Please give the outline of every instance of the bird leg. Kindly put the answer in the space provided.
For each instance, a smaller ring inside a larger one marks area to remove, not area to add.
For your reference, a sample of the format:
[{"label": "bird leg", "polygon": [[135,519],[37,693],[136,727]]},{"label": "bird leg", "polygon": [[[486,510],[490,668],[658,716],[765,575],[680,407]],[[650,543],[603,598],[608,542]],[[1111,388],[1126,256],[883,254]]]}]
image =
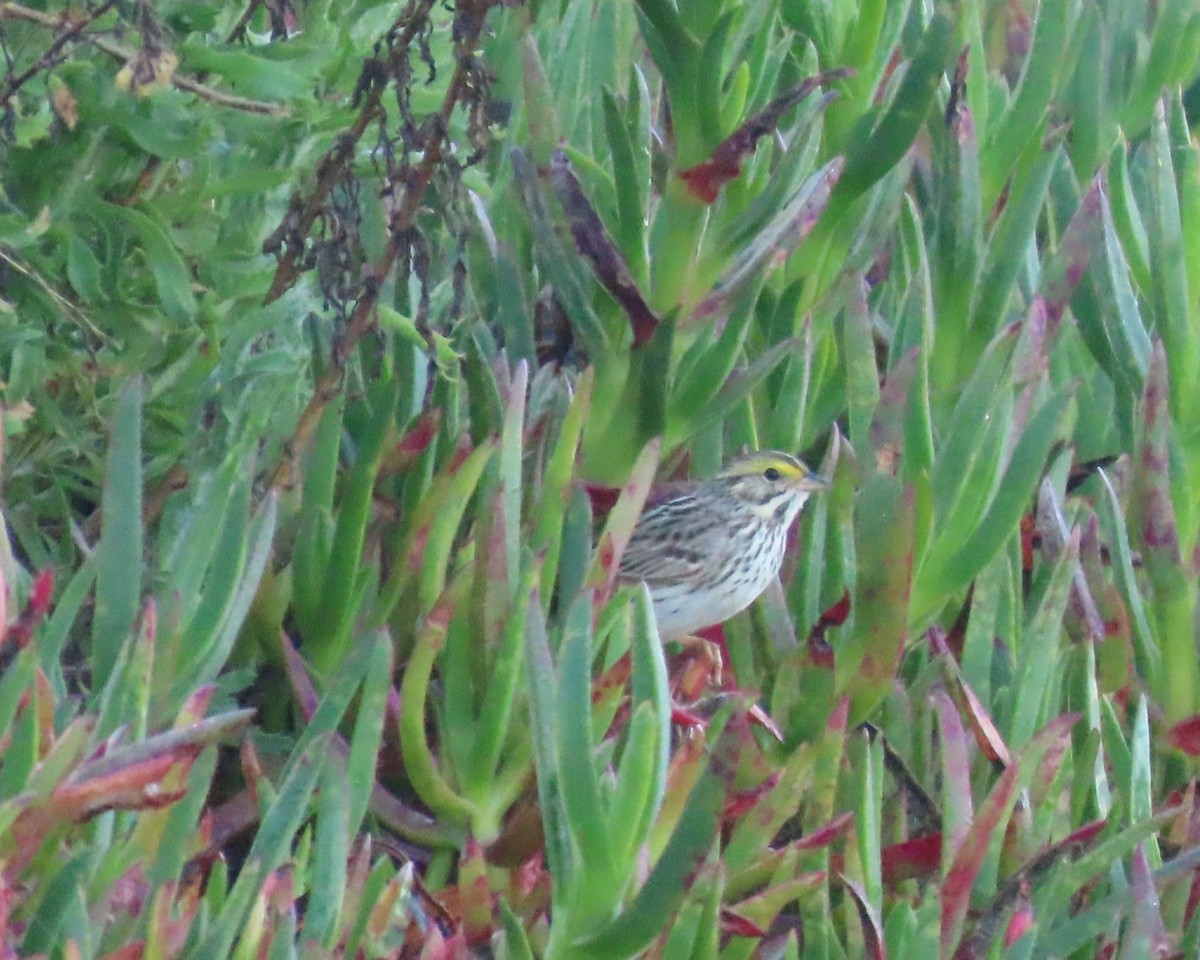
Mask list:
[{"label": "bird leg", "polygon": [[699,636],[689,635],[674,640],[682,646],[686,665],[680,676],[676,687],[687,703],[699,698],[705,687],[721,688],[723,684],[723,653],[719,644]]}]

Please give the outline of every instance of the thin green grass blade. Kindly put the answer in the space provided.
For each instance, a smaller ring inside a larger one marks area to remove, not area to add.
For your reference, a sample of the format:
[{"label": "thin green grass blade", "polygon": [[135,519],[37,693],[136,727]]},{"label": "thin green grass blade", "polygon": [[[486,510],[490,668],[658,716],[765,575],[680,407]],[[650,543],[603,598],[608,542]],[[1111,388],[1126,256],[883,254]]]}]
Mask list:
[{"label": "thin green grass blade", "polygon": [[141,460],[142,414],[142,380],[132,377],[121,389],[114,409],[101,508],[103,512],[93,620],[91,660],[96,690],[103,688],[114,670],[118,656],[132,629],[140,608],[142,583],[142,496],[143,478]]},{"label": "thin green grass blade", "polygon": [[377,780],[376,770],[386,716],[387,701],[394,671],[394,654],[391,639],[385,631],[377,631],[360,641],[361,645],[370,651],[357,706],[355,727],[351,739],[346,768],[348,827],[351,836],[357,835],[361,829]]},{"label": "thin green grass blade", "polygon": [[555,750],[556,736],[554,723],[557,680],[547,638],[545,619],[539,599],[536,595],[529,600],[525,641],[526,688],[530,691],[530,709],[539,805],[541,809],[546,860],[552,883],[552,902],[555,909],[565,909],[568,890],[572,887],[579,869],[563,807],[559,769]]},{"label": "thin green grass blade", "polygon": [[339,922],[346,885],[350,829],[348,817],[348,792],[345,771],[336,757],[329,755],[321,765],[317,798],[316,823],[314,838],[314,855],[304,925],[305,938],[332,950],[340,933]]}]

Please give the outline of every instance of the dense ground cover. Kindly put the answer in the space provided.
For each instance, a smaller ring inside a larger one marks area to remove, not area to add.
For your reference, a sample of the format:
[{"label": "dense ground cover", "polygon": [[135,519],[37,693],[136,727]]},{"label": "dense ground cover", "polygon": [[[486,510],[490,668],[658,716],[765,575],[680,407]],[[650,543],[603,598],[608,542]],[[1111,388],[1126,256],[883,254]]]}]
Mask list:
[{"label": "dense ground cover", "polygon": [[[1200,15],[1187,0],[621,2],[108,1],[1,5],[0,377],[3,381],[3,545],[0,562],[0,954],[69,957],[1094,957],[1194,956],[1200,948],[1198,537],[1200,530],[1200,153],[1190,132],[1200,110]],[[805,510],[780,586],[724,627],[727,686],[706,690],[695,662],[660,644],[644,592],[613,588],[614,566],[654,478],[708,473],[743,446],[800,452],[835,482]],[[701,692],[690,724],[671,708]]]}]

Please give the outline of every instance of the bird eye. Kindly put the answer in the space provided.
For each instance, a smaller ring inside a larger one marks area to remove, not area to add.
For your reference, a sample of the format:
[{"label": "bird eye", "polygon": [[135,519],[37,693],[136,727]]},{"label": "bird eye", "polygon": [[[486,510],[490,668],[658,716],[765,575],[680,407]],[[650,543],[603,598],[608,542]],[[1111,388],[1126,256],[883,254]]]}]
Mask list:
[{"label": "bird eye", "polygon": [[763,473],[764,478],[769,481],[773,482],[780,479],[780,472],[775,467],[768,467]]}]

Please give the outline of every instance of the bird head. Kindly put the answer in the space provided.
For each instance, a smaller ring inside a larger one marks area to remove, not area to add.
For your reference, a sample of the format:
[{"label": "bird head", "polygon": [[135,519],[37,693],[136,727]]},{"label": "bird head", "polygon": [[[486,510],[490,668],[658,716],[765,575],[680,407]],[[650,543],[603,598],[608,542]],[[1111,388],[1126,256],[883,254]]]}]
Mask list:
[{"label": "bird head", "polygon": [[764,518],[775,516],[790,522],[811,493],[829,488],[831,483],[812,470],[796,457],[777,451],[759,451],[734,458],[714,477],[714,481],[723,485],[731,495],[747,504]]}]

